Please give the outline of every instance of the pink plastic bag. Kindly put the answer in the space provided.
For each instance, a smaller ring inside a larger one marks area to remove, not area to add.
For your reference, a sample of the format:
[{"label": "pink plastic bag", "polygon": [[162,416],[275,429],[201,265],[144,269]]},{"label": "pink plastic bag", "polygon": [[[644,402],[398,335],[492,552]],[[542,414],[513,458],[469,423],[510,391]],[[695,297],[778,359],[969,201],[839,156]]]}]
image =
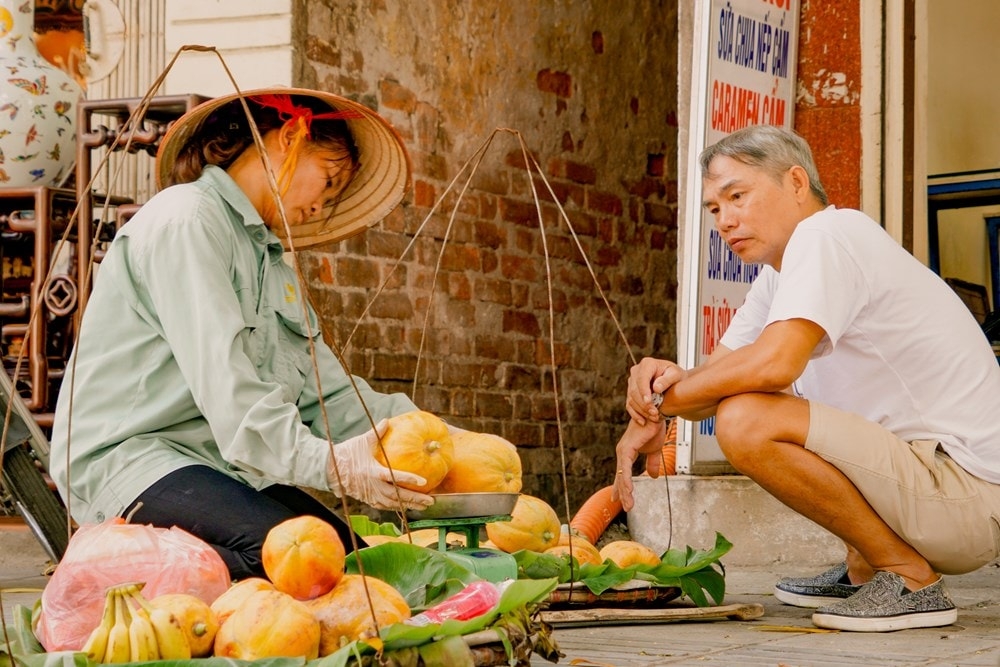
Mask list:
[{"label": "pink plastic bag", "polygon": [[41,598],[42,609],[34,632],[46,651],[79,650],[101,619],[107,587],[134,581],[146,583],[141,593],[149,599],[165,593],[190,593],[210,604],[231,584],[228,570],[218,553],[202,540],[179,528],[164,529],[146,525],[126,524],[122,519],[112,519],[102,523],[81,526],[71,538],[66,552],[43,591]]}]

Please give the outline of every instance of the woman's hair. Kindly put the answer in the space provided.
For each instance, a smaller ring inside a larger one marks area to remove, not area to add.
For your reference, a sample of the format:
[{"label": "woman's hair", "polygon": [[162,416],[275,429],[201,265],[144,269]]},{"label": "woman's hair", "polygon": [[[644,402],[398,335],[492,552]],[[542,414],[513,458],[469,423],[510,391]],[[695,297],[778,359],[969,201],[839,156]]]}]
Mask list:
[{"label": "woman's hair", "polygon": [[[188,183],[198,179],[206,165],[213,165],[225,169],[245,150],[253,144],[253,139],[244,108],[237,99],[217,109],[207,118],[179,152],[171,168],[168,184]],[[329,105],[311,96],[292,95],[291,99],[294,106],[310,108],[314,116],[309,127],[311,142],[326,148],[347,151],[352,165],[358,166],[359,152],[346,121],[342,119],[315,118],[320,114],[329,113],[331,109]],[[262,104],[248,96],[247,103],[261,136],[272,130],[281,128],[286,121],[275,107]]]},{"label": "woman's hair", "polygon": [[807,172],[811,192],[824,206],[828,205],[828,198],[819,176],[810,148],[804,139],[792,131],[771,125],[754,125],[735,132],[724,137],[701,153],[699,160],[703,176],[708,175],[711,162],[717,157],[728,157],[744,164],[762,169],[778,180],[793,166],[800,166]]}]

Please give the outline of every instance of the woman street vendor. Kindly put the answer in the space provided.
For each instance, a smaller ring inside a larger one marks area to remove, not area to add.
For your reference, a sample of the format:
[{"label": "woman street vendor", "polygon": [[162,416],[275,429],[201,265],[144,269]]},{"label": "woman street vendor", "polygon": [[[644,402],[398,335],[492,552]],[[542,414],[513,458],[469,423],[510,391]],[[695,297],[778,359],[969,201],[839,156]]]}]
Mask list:
[{"label": "woman street vendor", "polygon": [[341,96],[314,90],[275,88],[219,97],[190,110],[171,127],[162,142],[155,163],[161,190],[119,231],[102,261],[60,392],[52,437],[51,474],[75,521],[92,523],[127,514],[134,523],[183,528],[207,542],[221,555],[234,579],[263,575],[259,550],[269,529],[294,515],[317,515],[337,527],[347,549],[352,548],[348,526],[301,486],[348,495],[379,509],[423,508],[431,503],[431,497],[396,486],[391,481],[419,486],[424,481],[410,473],[389,470],[375,461],[376,431],[388,417],[417,409],[404,395],[376,393],[363,379],[349,376],[319,334],[319,325],[293,269],[284,259],[285,251],[344,239],[378,222],[400,202],[409,183],[409,160],[400,138],[378,114]]}]

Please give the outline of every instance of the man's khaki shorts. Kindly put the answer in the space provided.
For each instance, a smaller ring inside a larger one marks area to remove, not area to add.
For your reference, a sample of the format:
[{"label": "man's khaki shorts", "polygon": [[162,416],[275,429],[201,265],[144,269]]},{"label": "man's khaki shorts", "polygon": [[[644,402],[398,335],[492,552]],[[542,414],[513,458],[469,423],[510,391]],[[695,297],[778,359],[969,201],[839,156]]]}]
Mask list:
[{"label": "man's khaki shorts", "polygon": [[1000,487],[970,474],[951,459],[934,440],[904,441],[882,427],[861,417],[810,400],[810,426],[805,446],[842,471],[855,485],[873,508],[893,530],[925,557],[937,571],[947,574],[959,574],[973,571],[1000,556]]}]

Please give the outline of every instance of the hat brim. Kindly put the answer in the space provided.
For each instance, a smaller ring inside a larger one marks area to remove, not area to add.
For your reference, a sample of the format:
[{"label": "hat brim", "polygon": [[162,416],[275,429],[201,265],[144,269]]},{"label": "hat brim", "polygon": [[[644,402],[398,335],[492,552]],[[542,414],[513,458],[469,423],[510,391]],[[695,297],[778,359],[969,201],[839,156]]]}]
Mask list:
[{"label": "hat brim", "polygon": [[[346,189],[335,203],[327,206],[315,217],[291,227],[292,241],[296,249],[339,241],[355,235],[384,219],[402,200],[410,186],[410,162],[405,146],[395,129],[380,115],[366,106],[334,94],[316,90],[286,87],[274,87],[241,92],[244,98],[277,94],[314,97],[324,102],[334,110],[356,112],[360,117],[345,119],[359,152],[359,167]],[[186,113],[172,124],[161,141],[156,158],[157,185],[161,188],[168,182],[171,169],[181,150],[215,110],[240,98],[239,92],[207,100]],[[287,249],[289,245],[283,229],[275,229]]]}]

